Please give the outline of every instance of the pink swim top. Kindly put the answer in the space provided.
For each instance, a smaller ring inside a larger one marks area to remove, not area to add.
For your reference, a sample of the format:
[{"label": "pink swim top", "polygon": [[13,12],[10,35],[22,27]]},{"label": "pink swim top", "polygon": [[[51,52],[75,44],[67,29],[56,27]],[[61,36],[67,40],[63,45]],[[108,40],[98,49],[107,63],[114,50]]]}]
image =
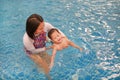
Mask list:
[{"label": "pink swim top", "polygon": [[46,38],[46,32],[43,32],[37,36],[35,36],[33,40],[34,40],[34,43],[33,44],[36,49],[38,48],[42,48],[45,47],[46,42],[45,44]]},{"label": "pink swim top", "polygon": [[[38,48],[42,48],[46,46],[46,42],[45,44],[46,38],[46,32],[44,32],[40,34],[36,36],[35,36],[33,40],[34,40],[34,43],[33,44],[36,49]],[[29,55],[31,54],[31,51],[28,50],[24,47],[25,52]]]}]

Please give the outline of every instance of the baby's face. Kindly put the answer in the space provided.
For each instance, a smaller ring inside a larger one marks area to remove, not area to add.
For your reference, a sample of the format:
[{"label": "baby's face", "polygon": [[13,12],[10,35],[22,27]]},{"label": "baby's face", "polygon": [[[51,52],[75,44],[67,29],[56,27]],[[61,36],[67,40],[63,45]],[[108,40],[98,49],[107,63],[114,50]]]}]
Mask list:
[{"label": "baby's face", "polygon": [[61,43],[62,41],[62,37],[61,33],[60,33],[56,31],[53,33],[52,32],[51,38],[54,43]]}]

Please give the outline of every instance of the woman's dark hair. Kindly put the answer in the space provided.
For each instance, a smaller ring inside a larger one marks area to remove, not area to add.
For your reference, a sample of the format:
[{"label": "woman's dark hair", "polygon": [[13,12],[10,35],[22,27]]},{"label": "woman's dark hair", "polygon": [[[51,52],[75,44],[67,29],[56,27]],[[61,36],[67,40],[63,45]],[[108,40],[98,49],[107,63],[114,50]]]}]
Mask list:
[{"label": "woman's dark hair", "polygon": [[29,16],[26,22],[26,31],[29,37],[33,39],[34,38],[34,34],[37,28],[39,27],[40,23],[44,21],[42,17],[40,15],[36,14],[33,14]]},{"label": "woman's dark hair", "polygon": [[51,40],[51,36],[56,30],[59,34],[60,32],[57,30],[59,29],[53,28],[48,32],[48,36]]}]

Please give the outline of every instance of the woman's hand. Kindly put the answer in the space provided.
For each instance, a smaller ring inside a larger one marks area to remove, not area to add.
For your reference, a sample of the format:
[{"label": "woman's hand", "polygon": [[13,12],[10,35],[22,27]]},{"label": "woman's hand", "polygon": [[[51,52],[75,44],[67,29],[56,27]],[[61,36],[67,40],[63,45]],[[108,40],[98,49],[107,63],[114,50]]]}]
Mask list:
[{"label": "woman's hand", "polygon": [[46,47],[46,50],[52,49],[52,46],[48,46],[50,47]]}]

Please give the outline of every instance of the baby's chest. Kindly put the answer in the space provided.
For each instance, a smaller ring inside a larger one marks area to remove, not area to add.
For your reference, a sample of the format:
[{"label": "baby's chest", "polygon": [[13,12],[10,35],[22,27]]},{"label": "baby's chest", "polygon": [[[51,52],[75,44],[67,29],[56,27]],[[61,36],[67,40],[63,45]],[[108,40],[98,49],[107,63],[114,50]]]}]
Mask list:
[{"label": "baby's chest", "polygon": [[61,44],[60,44],[58,48],[61,50],[68,47],[69,45],[67,43],[63,43]]}]

